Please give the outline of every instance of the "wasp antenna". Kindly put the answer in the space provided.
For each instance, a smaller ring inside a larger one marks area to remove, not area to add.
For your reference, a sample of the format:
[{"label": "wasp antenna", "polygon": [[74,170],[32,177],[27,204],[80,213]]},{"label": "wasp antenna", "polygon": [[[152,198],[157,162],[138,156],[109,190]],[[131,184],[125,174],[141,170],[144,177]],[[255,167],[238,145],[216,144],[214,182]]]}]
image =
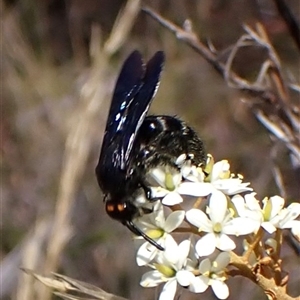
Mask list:
[{"label": "wasp antenna", "polygon": [[131,221],[126,221],[125,226],[131,231],[135,234],[139,236],[141,236],[148,242],[154,246],[158,249],[162,251],[166,250],[165,249],[155,241],[147,235],[140,229]]}]

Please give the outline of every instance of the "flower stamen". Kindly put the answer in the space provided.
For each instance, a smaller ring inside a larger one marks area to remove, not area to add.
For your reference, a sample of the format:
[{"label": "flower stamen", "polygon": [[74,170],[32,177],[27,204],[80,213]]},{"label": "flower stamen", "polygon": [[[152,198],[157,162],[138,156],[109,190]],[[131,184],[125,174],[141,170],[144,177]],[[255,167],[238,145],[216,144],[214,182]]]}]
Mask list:
[{"label": "flower stamen", "polygon": [[217,233],[220,233],[222,230],[222,224],[218,222],[214,224],[213,227],[213,231]]}]

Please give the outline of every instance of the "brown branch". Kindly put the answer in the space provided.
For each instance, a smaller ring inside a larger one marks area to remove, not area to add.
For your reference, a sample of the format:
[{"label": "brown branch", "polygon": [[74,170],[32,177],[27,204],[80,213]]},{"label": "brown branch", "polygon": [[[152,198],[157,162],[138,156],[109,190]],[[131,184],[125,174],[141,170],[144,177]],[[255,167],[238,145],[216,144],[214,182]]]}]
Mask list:
[{"label": "brown branch", "polygon": [[[175,35],[177,39],[183,41],[192,48],[209,62],[219,74],[225,76],[226,72],[228,72],[226,64],[222,63],[219,59],[219,57],[200,41],[195,33],[190,30],[187,30],[178,26],[161,16],[155,11],[148,7],[143,7],[142,10],[163,26],[169,30]],[[231,82],[235,84],[235,86],[251,94],[251,95],[264,98],[275,97],[275,95],[270,95],[273,93],[269,91],[267,95],[265,89],[257,85],[252,85],[242,78],[237,74],[231,70],[229,78]]]},{"label": "brown branch", "polygon": [[239,270],[232,270],[228,271],[229,276],[233,276],[238,275],[246,277],[255,283],[263,289],[265,294],[270,298],[267,299],[294,300],[299,300],[299,297],[292,297],[286,294],[286,285],[282,286],[276,284],[275,278],[268,278],[259,272],[259,267],[257,271],[249,265],[247,261],[233,252],[230,252],[231,262],[230,260],[230,265],[235,267]]},{"label": "brown branch", "polygon": [[249,245],[249,247],[243,255],[243,259],[246,261],[248,261],[250,256],[252,252],[255,252],[255,250],[262,239],[264,234],[264,230],[260,227],[258,231],[255,235],[253,239]]},{"label": "brown branch", "polygon": [[[164,27],[171,31],[175,35],[177,39],[184,42],[198,53],[213,66],[215,70],[224,77],[228,85],[241,91],[246,92],[252,97],[256,97],[256,101],[246,101],[257,118],[276,139],[283,142],[292,155],[291,163],[293,168],[297,169],[300,164],[300,139],[298,131],[299,123],[299,114],[297,109],[293,107],[288,95],[287,88],[292,86],[284,81],[279,58],[264,29],[259,23],[254,30],[247,26],[244,27],[246,33],[231,47],[227,49],[230,50],[226,63],[220,62],[221,53],[212,48],[204,45],[192,30],[191,22],[188,22],[189,26],[180,27],[160,15],[149,7],[144,7],[142,10]],[[232,64],[238,52],[241,48],[255,46],[265,49],[268,53],[268,57],[262,65],[256,81],[252,83],[240,76],[232,70]]]}]

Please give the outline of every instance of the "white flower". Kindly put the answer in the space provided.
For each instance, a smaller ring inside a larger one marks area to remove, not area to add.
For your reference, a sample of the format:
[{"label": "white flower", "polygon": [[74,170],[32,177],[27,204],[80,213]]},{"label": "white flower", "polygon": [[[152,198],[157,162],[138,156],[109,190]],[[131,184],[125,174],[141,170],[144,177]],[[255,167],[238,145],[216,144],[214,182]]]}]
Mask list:
[{"label": "white flower", "polygon": [[[153,198],[162,198],[162,204],[170,206],[183,202],[182,194],[197,197],[205,197],[217,191],[221,191],[227,195],[235,195],[235,194],[247,191],[252,191],[252,188],[248,187],[249,183],[243,183],[241,177],[235,177],[230,172],[230,166],[227,160],[224,160],[214,163],[213,159],[209,154],[207,164],[204,171],[199,167],[192,165],[191,160],[187,159],[185,154],[179,156],[176,162],[180,169],[180,173],[177,169],[166,166],[159,166],[151,170],[148,174],[147,178],[151,186],[151,193]],[[183,178],[188,179],[183,182]],[[204,177],[206,173],[208,176]]]},{"label": "white flower", "polygon": [[265,198],[263,201],[263,207],[262,211],[264,220],[261,225],[265,230],[271,234],[276,231],[276,228],[284,229],[287,228],[292,228],[296,221],[294,220],[300,215],[300,204],[296,203],[292,203],[287,209],[283,209],[285,200],[279,196],[274,196],[269,198]]},{"label": "white flower", "polygon": [[234,206],[234,208],[239,216],[242,217],[248,218],[257,223],[255,232],[258,230],[261,225],[263,221],[263,215],[259,202],[255,197],[256,193],[249,193],[251,194],[246,194],[244,197],[240,195],[239,194],[232,197],[231,202]]},{"label": "white flower", "polygon": [[232,215],[228,209],[226,196],[221,191],[215,191],[210,197],[208,211],[209,219],[204,212],[198,209],[192,209],[186,212],[186,217],[189,222],[198,228],[199,232],[203,231],[208,233],[197,241],[195,248],[199,256],[207,256],[214,252],[215,248],[225,251],[233,250],[236,246],[234,242],[228,235],[243,235],[251,233],[255,231],[257,226],[257,223],[248,218],[242,217],[233,218]]},{"label": "white flower", "polygon": [[147,177],[153,179],[158,183],[159,187],[151,187],[151,196],[154,198],[162,198],[162,202],[164,205],[171,206],[184,202],[181,194],[185,195],[189,195],[198,197],[207,195],[207,193],[202,191],[196,183],[190,182],[182,182],[182,174],[178,171],[172,168],[168,168],[167,166],[160,166],[151,170]]},{"label": "white flower", "polygon": [[291,231],[295,238],[299,241],[300,241],[300,222],[299,220],[295,220],[300,214],[300,203],[291,203],[288,207],[282,210],[279,214],[279,222],[275,226],[281,229],[291,229]]},{"label": "white flower", "polygon": [[156,257],[156,263],[149,265],[155,270],[147,272],[143,275],[140,284],[144,287],[155,287],[161,283],[166,282],[159,297],[159,300],[169,300],[174,299],[175,294],[177,289],[177,283],[182,284],[188,283],[190,282],[189,278],[195,276],[189,271],[185,270],[185,266],[187,262],[187,258],[190,250],[190,244],[191,244],[189,240],[185,240],[178,245],[173,239],[173,241],[169,240],[165,246],[165,251],[159,253]]},{"label": "white flower", "polygon": [[284,199],[278,196],[274,196],[272,197],[263,199],[263,209],[262,209],[264,221],[261,225],[267,232],[272,233],[276,231],[276,224],[277,226],[279,221],[279,217],[278,215],[282,209],[284,205]]},{"label": "white flower", "polygon": [[204,292],[210,285],[213,291],[217,298],[222,299],[226,299],[229,295],[229,291],[228,287],[224,282],[227,278],[224,270],[230,262],[230,255],[226,252],[221,252],[218,256],[212,263],[208,258],[204,259],[200,264],[199,269],[202,275],[198,277],[198,287]]},{"label": "white flower", "polygon": [[248,187],[249,183],[243,183],[241,177],[234,177],[230,172],[230,166],[227,160],[223,160],[216,163],[214,163],[212,157],[210,156],[208,162],[204,171],[209,174],[205,179],[204,177],[205,183],[202,178],[204,174],[201,168],[196,168],[195,166],[191,166],[191,167],[187,177],[186,173],[183,177],[185,176],[194,182],[186,182],[177,187],[177,192],[182,195],[190,195],[200,197],[208,196],[216,191],[220,191],[227,195],[234,195],[243,192],[248,191],[252,191],[252,188]]},{"label": "white flower", "polygon": [[280,220],[278,223],[278,228],[283,229],[292,228],[296,228],[294,229],[295,231],[297,226],[298,227],[300,223],[300,221],[295,220],[300,214],[300,203],[291,203],[288,207],[282,210],[279,215],[280,219]]},{"label": "white flower", "polygon": [[[183,210],[175,211],[169,214],[167,218],[165,218],[163,208],[159,200],[154,208],[153,213],[144,216],[139,219],[140,226],[143,231],[147,235],[153,239],[155,239],[157,243],[163,247],[165,247],[166,240],[170,239],[174,240],[170,233],[180,226],[183,221],[185,216],[185,212]],[[137,253],[136,261],[139,266],[147,265],[156,255],[160,251],[154,246],[148,242],[144,242],[140,247]]]},{"label": "white flower", "polygon": [[202,168],[199,166],[192,165],[192,163],[191,159],[188,159],[186,154],[181,154],[177,159],[175,163],[180,169],[181,174],[183,178],[193,182],[204,182],[205,176],[205,175]]},{"label": "white flower", "polygon": [[242,183],[242,176],[234,177],[234,175],[230,173],[230,165],[227,160],[217,161],[219,162],[214,163],[212,156],[209,156],[209,159],[205,170],[209,169],[208,170],[209,176],[204,180],[212,185],[215,189],[219,190],[228,195],[232,195],[247,191],[252,191],[252,188],[248,187],[249,183]]},{"label": "white flower", "polygon": [[262,226],[265,230],[271,234],[276,231],[277,228],[284,229],[288,228],[292,229],[292,233],[295,232],[295,236],[297,239],[297,233],[297,229],[300,225],[300,221],[295,220],[300,214],[300,203],[291,203],[287,208],[283,208],[285,202],[283,198],[278,196],[274,196],[270,198],[265,198],[263,201],[263,208],[261,209],[258,201],[255,197],[255,193],[245,195],[243,198],[241,195],[235,195],[231,200],[240,216],[252,219]]},{"label": "white flower", "polygon": [[230,165],[228,161],[226,160],[222,160],[215,163],[213,157],[211,157],[211,158],[208,162],[208,164],[214,163],[213,164],[211,171],[212,172],[209,172],[210,181],[215,181],[221,179],[226,179],[230,178]]},{"label": "white flower", "polygon": [[176,160],[175,163],[180,169],[184,164],[185,164],[188,159],[187,160],[187,156],[184,152],[183,154],[179,155]]}]

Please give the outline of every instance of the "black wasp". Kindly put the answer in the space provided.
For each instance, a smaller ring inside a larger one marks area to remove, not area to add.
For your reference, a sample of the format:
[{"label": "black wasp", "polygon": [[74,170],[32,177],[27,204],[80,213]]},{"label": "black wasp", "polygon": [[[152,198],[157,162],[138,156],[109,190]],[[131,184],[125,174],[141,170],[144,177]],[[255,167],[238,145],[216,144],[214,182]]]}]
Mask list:
[{"label": "black wasp", "polygon": [[164,249],[136,226],[133,220],[140,215],[143,209],[136,204],[135,198],[143,192],[149,201],[158,199],[151,199],[151,191],[147,188],[146,175],[150,169],[159,165],[169,165],[176,168],[175,162],[178,156],[184,153],[188,155],[197,166],[205,161],[205,155],[202,142],[197,136],[195,132],[182,121],[174,117],[162,115],[158,116],[146,116],[153,98],[158,88],[161,73],[165,59],[164,52],[158,50],[145,66],[139,52],[134,50],[124,63],[116,83],[110,108],[100,156],[96,170],[96,174],[99,185],[105,195],[106,205],[106,211],[110,217],[119,221],[135,234],[142,237],[160,250]]}]

